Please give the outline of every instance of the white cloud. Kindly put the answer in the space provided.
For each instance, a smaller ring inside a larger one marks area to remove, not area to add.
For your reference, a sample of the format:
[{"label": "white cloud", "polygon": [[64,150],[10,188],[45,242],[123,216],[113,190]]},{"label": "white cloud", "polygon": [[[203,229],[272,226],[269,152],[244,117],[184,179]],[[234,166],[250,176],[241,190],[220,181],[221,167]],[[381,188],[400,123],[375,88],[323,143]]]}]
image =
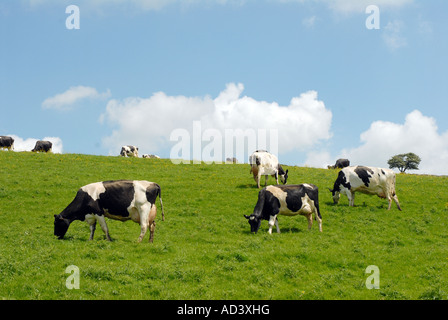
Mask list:
[{"label": "white cloud", "polygon": [[311,151],[307,153],[307,157],[304,164],[302,165],[306,166],[320,168],[327,168],[328,165],[332,165],[335,163],[335,159],[331,156],[330,152],[326,151]]},{"label": "white cloud", "polygon": [[14,151],[19,151],[17,152],[26,151],[30,151],[35,147],[36,141],[41,140],[48,141],[52,142],[52,152],[55,153],[62,153],[63,151],[63,144],[62,140],[58,137],[45,137],[41,139],[31,138],[24,139],[16,135],[8,135],[11,136],[14,140]]},{"label": "white cloud", "polygon": [[[183,7],[194,5],[211,5],[215,4],[222,5],[243,5],[247,0],[80,0],[76,3],[81,9],[85,8],[97,10],[103,8],[109,8],[113,7],[120,8],[132,8],[147,11],[159,10],[165,7],[176,4]],[[22,0],[28,3],[31,7],[35,7],[45,5],[66,5],[73,4],[73,0]]]},{"label": "white cloud", "polygon": [[95,88],[83,86],[70,87],[67,91],[62,93],[46,99],[42,103],[42,108],[46,109],[67,110],[73,107],[74,104],[82,100],[87,99],[105,99],[111,96],[109,90],[103,93],[99,93]]},{"label": "white cloud", "polygon": [[305,17],[302,21],[302,25],[303,25],[308,28],[313,28],[315,25],[316,21],[316,17],[314,14],[313,16],[306,18]]},{"label": "white cloud", "polygon": [[[183,6],[196,5],[211,5],[215,4],[222,5],[243,5],[248,2],[259,2],[259,0],[173,0],[88,0],[80,0],[77,4],[81,7],[94,7],[98,8],[103,7],[120,6],[133,7],[145,10],[159,10],[169,5],[176,4]],[[302,3],[313,2],[326,4],[331,9],[340,13],[364,12],[365,8],[369,5],[374,4],[382,9],[399,8],[412,3],[414,0],[333,0],[264,0],[267,2],[276,3],[274,2],[283,3],[293,2]],[[38,6],[46,4],[72,4],[72,0],[23,0],[33,6]]]},{"label": "white cloud", "polygon": [[244,89],[244,85],[231,83],[214,99],[208,96],[202,97],[168,96],[162,92],[155,93],[151,98],[129,98],[122,101],[113,100],[109,101],[105,112],[100,119],[102,123],[106,122],[114,128],[113,133],[102,141],[111,154],[117,154],[123,144],[135,144],[146,153],[157,152],[164,148],[171,147],[174,143],[169,141],[170,134],[176,129],[184,129],[191,133],[194,121],[201,121],[202,130],[209,129],[219,130],[224,138],[226,129],[253,129],[278,130],[278,149],[279,153],[295,150],[305,150],[320,141],[331,138],[330,130],[332,117],[331,111],[327,110],[323,102],[317,99],[317,92],[311,91],[302,94],[298,97],[292,98],[288,106],[281,106],[274,102],[259,101],[247,96],[241,96]]},{"label": "white cloud", "polygon": [[394,51],[398,49],[407,45],[407,41],[405,37],[403,35],[404,24],[403,22],[398,20],[393,20],[395,21],[388,22],[388,24],[384,27],[383,38],[384,41],[389,48]]},{"label": "white cloud", "polygon": [[414,0],[374,0],[376,1],[368,0],[310,0],[313,1],[319,1],[327,3],[330,8],[338,12],[346,13],[350,13],[355,12],[364,13],[366,7],[373,4],[379,7],[380,10],[385,9],[390,9],[399,8],[412,3]]},{"label": "white cloud", "polygon": [[435,119],[424,115],[419,110],[415,110],[406,116],[404,124],[382,121],[376,121],[372,123],[369,129],[361,134],[361,145],[356,148],[342,150],[339,157],[350,159],[352,165],[358,164],[382,167],[388,167],[387,162],[391,157],[397,154],[412,152],[420,156],[422,160],[418,171],[410,171],[414,173],[437,174],[448,174],[448,131],[443,133],[439,133]]}]

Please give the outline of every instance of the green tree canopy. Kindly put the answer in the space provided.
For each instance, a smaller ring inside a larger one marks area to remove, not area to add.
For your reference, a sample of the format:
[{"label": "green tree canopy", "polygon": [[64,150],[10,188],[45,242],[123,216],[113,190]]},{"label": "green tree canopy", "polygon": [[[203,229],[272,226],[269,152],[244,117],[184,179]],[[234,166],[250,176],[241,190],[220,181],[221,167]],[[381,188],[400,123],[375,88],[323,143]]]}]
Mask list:
[{"label": "green tree canopy", "polygon": [[400,172],[404,172],[407,170],[419,170],[418,166],[421,162],[421,158],[417,155],[413,153],[408,153],[404,154],[400,154],[393,156],[389,161],[388,159],[389,168],[394,169],[392,168],[397,168]]}]

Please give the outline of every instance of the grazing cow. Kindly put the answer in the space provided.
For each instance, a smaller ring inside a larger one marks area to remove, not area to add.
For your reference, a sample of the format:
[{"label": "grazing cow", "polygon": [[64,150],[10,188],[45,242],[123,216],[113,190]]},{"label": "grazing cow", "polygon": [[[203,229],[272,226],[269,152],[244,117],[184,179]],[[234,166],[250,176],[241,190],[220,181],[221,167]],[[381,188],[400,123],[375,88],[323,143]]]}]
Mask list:
[{"label": "grazing cow", "polygon": [[161,195],[161,189],[159,185],[153,182],[129,180],[117,180],[92,183],[82,187],[78,191],[73,201],[59,214],[54,216],[54,235],[62,239],[66,233],[71,223],[75,220],[86,221],[90,226],[90,240],[93,240],[97,220],[106,235],[107,240],[111,241],[106,222],[105,217],[116,220],[124,221],[131,220],[141,225],[141,232],[137,242],[141,242],[149,226],[150,229],[150,236],[149,241],[153,242],[156,212],[155,201],[158,195],[162,212],[162,220],[164,220],[164,214]]},{"label": "grazing cow", "polygon": [[341,168],[348,167],[350,165],[350,161],[347,159],[338,159],[335,164],[336,165],[327,165],[328,169],[334,169],[338,168],[343,169]]},{"label": "grazing cow", "polygon": [[335,205],[339,202],[340,194],[345,194],[348,198],[350,207],[354,205],[355,192],[360,191],[359,192],[371,195],[377,195],[378,197],[388,199],[388,211],[391,208],[392,198],[400,211],[401,209],[395,189],[395,181],[396,183],[395,173],[389,169],[379,168],[360,166],[343,168],[339,173],[337,179],[334,184],[333,190],[329,189],[332,193]]},{"label": "grazing cow", "polygon": [[251,227],[251,232],[257,233],[262,220],[269,220],[269,234],[272,234],[272,228],[275,224],[278,233],[280,233],[278,222],[277,215],[281,215],[294,216],[299,214],[307,217],[308,223],[308,229],[311,229],[312,223],[312,216],[313,212],[319,224],[319,231],[322,232],[322,219],[319,208],[318,197],[318,189],[315,185],[309,184],[302,184],[300,185],[268,186],[259,191],[258,200],[253,212],[250,216],[244,215]]},{"label": "grazing cow", "polygon": [[8,136],[0,136],[0,149],[14,150],[14,140],[12,137]]},{"label": "grazing cow", "polygon": [[233,157],[231,158],[226,158],[226,163],[230,163],[237,164],[238,162],[237,158]]},{"label": "grazing cow", "polygon": [[265,177],[265,187],[267,184],[268,176],[270,175],[275,178],[278,186],[278,177],[279,175],[283,184],[286,184],[288,176],[288,170],[284,171],[282,167],[278,162],[278,160],[276,156],[264,150],[256,150],[249,158],[249,162],[251,167],[250,171],[253,175],[254,179],[257,184],[258,188],[260,188],[260,180],[262,175],[266,176]]},{"label": "grazing cow", "polygon": [[143,154],[142,157],[143,158],[159,159],[160,159],[160,157],[156,155],[148,154]]},{"label": "grazing cow", "polygon": [[52,143],[49,141],[41,141],[41,140],[36,142],[34,149],[30,150],[33,152],[51,152],[52,148]]},{"label": "grazing cow", "polygon": [[128,146],[122,146],[122,148],[120,154],[121,156],[126,157],[138,157],[138,149],[137,147],[130,145],[126,145]]}]

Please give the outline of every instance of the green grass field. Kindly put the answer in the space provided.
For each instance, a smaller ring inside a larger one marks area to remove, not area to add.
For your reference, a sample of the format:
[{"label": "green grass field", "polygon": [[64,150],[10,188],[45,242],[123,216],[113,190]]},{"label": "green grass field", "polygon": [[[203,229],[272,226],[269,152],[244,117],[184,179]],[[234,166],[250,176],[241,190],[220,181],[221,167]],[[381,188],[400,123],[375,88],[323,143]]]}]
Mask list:
[{"label": "green grass field", "polygon": [[[170,160],[138,159],[70,154],[37,154],[26,152],[0,152],[0,299],[170,299],[248,300],[281,299],[291,300],[312,299],[448,299],[448,177],[397,174],[397,192],[403,211],[399,212],[395,205],[387,212],[387,201],[376,197],[357,194],[354,207],[349,207],[347,197],[341,197],[340,205],[334,206],[329,190],[337,176],[337,170],[289,167],[289,184],[312,183],[318,186],[320,207],[323,218],[323,233],[319,233],[317,222],[309,232],[305,217],[279,217],[280,234],[267,235],[267,221],[263,222],[258,234],[251,234],[249,225],[243,215],[252,213],[257,200],[258,190],[246,164],[174,165]],[[93,241],[89,241],[89,228],[85,222],[74,221],[62,241],[53,236],[53,215],[61,212],[73,199],[79,187],[94,182],[113,179],[139,179],[157,182],[161,187],[166,220],[162,222],[159,204],[154,244],[148,243],[149,231],[141,244],[136,243],[141,229],[137,223],[107,220],[113,242],[106,241],[103,231],[98,227]],[[366,289],[366,267],[376,265],[380,272],[380,289]],[[72,264],[80,269],[80,288],[71,290],[66,287],[66,280],[71,274],[64,272]],[[267,184],[275,183],[271,177]]]}]

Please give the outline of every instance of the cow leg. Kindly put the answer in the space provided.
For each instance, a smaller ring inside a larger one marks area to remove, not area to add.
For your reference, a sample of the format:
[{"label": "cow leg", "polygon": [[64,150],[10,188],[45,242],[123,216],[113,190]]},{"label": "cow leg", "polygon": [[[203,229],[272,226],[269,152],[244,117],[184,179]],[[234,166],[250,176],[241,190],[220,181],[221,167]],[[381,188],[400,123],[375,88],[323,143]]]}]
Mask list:
[{"label": "cow leg", "polygon": [[276,184],[279,185],[278,180],[278,172],[276,172],[274,176],[276,180]]},{"label": "cow leg", "polygon": [[399,203],[398,198],[396,194],[392,195],[394,196],[388,196],[388,203],[389,201],[388,210],[392,209],[391,208],[392,200],[393,199],[397,206],[400,211],[402,210]]},{"label": "cow leg", "polygon": [[355,193],[354,193],[350,191],[347,194],[347,195],[349,202],[349,206],[354,207]]},{"label": "cow leg", "polygon": [[95,216],[90,214],[88,214],[87,216],[86,214],[85,220],[89,225],[90,231],[90,235],[89,239],[90,241],[93,240],[94,234],[96,227],[96,221],[97,221]]},{"label": "cow leg", "polygon": [[268,176],[269,175],[265,175],[265,188],[267,186]]},{"label": "cow leg", "polygon": [[109,241],[111,241],[110,235],[109,234],[108,227],[106,223],[105,218],[103,215],[96,215],[96,219],[99,223],[102,229],[106,236],[106,239]]},{"label": "cow leg", "polygon": [[308,230],[311,230],[313,222],[312,221],[312,213],[308,213],[310,214],[307,214],[308,226]]},{"label": "cow leg", "polygon": [[315,219],[317,219],[319,226],[319,231],[322,232],[322,220],[319,216],[316,208],[314,211],[315,215]]},{"label": "cow leg", "polygon": [[93,240],[94,234],[96,227],[96,221],[92,224],[90,224],[90,235],[89,239],[90,241]]},{"label": "cow leg", "polygon": [[261,173],[262,172],[258,171],[257,180],[257,185],[259,189],[260,187]]},{"label": "cow leg", "polygon": [[277,217],[275,220],[275,224],[277,231],[277,233],[281,233],[279,228],[278,219]]},{"label": "cow leg", "polygon": [[401,206],[400,206],[398,198],[396,194],[393,196],[393,198],[399,210],[402,211]]},{"label": "cow leg", "polygon": [[[141,232],[138,240],[139,244],[143,239],[147,231],[148,227],[150,227],[154,221],[155,217],[155,206],[150,203],[145,204],[139,208],[139,212],[140,220],[139,222],[141,227]],[[151,235],[150,237],[150,243],[151,241]]]},{"label": "cow leg", "polygon": [[271,234],[272,234],[272,229],[275,224],[277,227],[277,232],[280,233],[280,231],[278,227],[278,224],[277,215],[272,216],[271,214],[269,222],[269,228],[268,233]]},{"label": "cow leg", "polygon": [[143,208],[139,210],[140,221],[139,221],[141,229],[141,232],[137,241],[138,243],[142,242],[143,239],[146,233],[148,226],[148,225],[149,210],[147,208],[146,210]]},{"label": "cow leg", "polygon": [[157,210],[157,209],[154,203],[151,208],[148,219],[148,223],[150,228],[150,235],[149,242],[152,243],[153,243],[156,222],[155,221]]}]

